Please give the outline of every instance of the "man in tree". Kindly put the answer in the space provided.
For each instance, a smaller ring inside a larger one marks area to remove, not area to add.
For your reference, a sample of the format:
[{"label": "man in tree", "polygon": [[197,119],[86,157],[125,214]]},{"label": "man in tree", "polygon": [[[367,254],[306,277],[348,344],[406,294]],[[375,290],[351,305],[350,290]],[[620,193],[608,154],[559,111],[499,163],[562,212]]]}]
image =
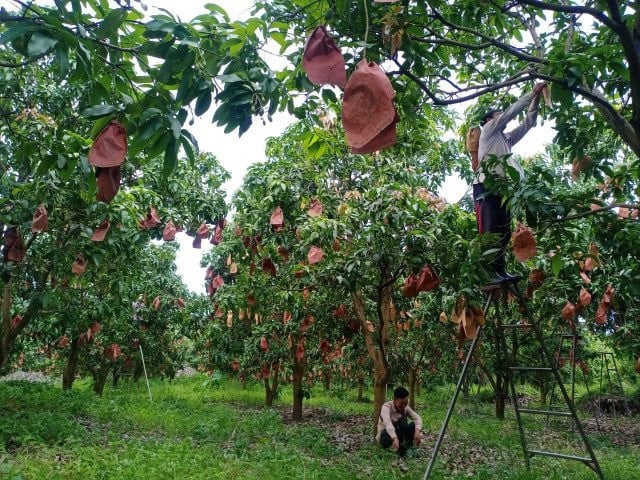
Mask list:
[{"label": "man in tree", "polygon": [[[478,153],[479,162],[474,181],[473,190],[477,223],[479,233],[495,233],[500,235],[498,254],[491,264],[493,275],[490,284],[496,284],[515,281],[518,277],[511,275],[506,271],[505,258],[505,249],[511,234],[509,213],[503,203],[502,197],[496,193],[486,190],[484,185],[485,174],[489,172],[496,178],[506,180],[505,165],[516,170],[522,179],[525,173],[517,160],[511,156],[511,149],[536,123],[540,98],[547,85],[542,81],[536,85],[531,93],[525,95],[503,111],[492,109],[488,110],[483,116],[480,123],[482,130],[479,138]],[[517,116],[528,104],[528,109],[524,121],[510,132],[504,132],[507,124]]]},{"label": "man in tree", "polygon": [[399,387],[394,390],[394,396],[393,400],[387,402],[382,405],[380,416],[378,423],[378,428],[376,439],[383,448],[390,448],[397,452],[400,457],[404,457],[408,449],[413,446],[419,446],[421,439],[420,433],[422,428],[422,420],[420,416],[408,406],[409,391],[403,387]]}]

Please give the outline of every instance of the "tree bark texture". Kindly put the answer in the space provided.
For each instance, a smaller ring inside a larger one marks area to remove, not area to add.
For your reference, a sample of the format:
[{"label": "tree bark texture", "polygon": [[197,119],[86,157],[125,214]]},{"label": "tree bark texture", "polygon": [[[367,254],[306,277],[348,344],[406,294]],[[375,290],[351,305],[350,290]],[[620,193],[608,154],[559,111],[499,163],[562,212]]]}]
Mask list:
[{"label": "tree bark texture", "polygon": [[362,291],[357,291],[352,294],[353,306],[364,337],[366,349],[373,364],[373,377],[374,409],[372,419],[373,435],[377,434],[377,424],[382,406],[386,400],[386,388],[390,375],[389,365],[386,356],[386,346],[388,342],[388,327],[395,324],[393,317],[394,308],[392,300],[391,285],[380,287],[377,305],[378,320],[377,335],[375,339],[368,327],[364,296]]},{"label": "tree bark texture", "polygon": [[100,365],[94,376],[93,390],[98,396],[102,396],[107,377],[110,370],[110,363],[106,362],[100,363]]},{"label": "tree bark texture", "polygon": [[279,384],[279,362],[275,362],[275,363],[272,367],[270,376],[263,379],[265,388],[265,404],[268,408],[272,406],[276,396]]},{"label": "tree bark texture", "polygon": [[301,422],[303,417],[302,413],[304,396],[303,382],[305,371],[305,365],[304,360],[299,360],[295,354],[295,346],[294,346],[292,370],[293,372],[293,381],[292,386],[293,394],[292,419],[297,422]]},{"label": "tree bark texture", "polygon": [[69,390],[71,389],[76,376],[80,350],[79,343],[79,337],[77,336],[71,340],[69,353],[67,358],[67,362],[63,374],[63,390]]}]

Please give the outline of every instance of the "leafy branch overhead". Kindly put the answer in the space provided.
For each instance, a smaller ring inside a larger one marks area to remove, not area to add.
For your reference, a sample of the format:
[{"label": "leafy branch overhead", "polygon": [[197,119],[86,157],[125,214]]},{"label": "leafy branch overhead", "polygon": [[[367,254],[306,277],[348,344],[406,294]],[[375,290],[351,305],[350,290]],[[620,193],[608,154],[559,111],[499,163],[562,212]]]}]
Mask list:
[{"label": "leafy branch overhead", "polygon": [[[55,68],[61,80],[87,85],[90,94],[76,105],[89,118],[118,116],[137,143],[132,152],[163,152],[170,167],[180,146],[195,152],[195,142],[184,127],[189,117],[205,115],[216,105],[212,121],[229,131],[247,132],[255,116],[270,118],[276,111],[285,109],[301,118],[317,108],[320,98],[300,67],[307,35],[319,24],[325,24],[342,49],[350,73],[365,53],[369,60],[384,64],[398,94],[396,102],[408,111],[426,105],[443,106],[466,102],[482,96],[496,103],[514,88],[527,88],[535,79],[551,82],[555,106],[548,114],[562,132],[557,139],[570,158],[584,154],[586,133],[574,125],[578,113],[610,129],[634,153],[640,156],[640,56],[636,47],[639,17],[631,2],[569,2],[518,0],[508,2],[442,1],[379,3],[310,0],[257,2],[249,20],[231,22],[223,8],[211,3],[204,5],[205,12],[186,23],[167,10],[149,18],[143,16],[141,3],[132,1],[110,10],[98,1],[58,1],[51,7],[17,2],[18,12],[0,12],[5,28],[0,35],[1,65],[18,68],[33,62],[46,62]],[[271,58],[284,57],[276,71],[270,67]],[[322,98],[336,97],[323,90]]]},{"label": "leafy branch overhead", "polygon": [[[147,20],[137,7],[143,5],[133,1],[114,9],[108,9],[99,1],[59,1],[53,7],[17,2],[19,10],[13,13],[3,9],[0,15],[4,26],[0,31],[0,66],[7,69],[19,69],[32,64],[50,67],[56,72],[58,82],[81,86],[85,93],[78,98],[74,109],[80,116],[96,121],[96,132],[111,118],[117,118],[126,128],[131,140],[130,157],[142,164],[142,158],[162,153],[168,167],[174,167],[180,146],[193,159],[198,150],[196,141],[186,128],[187,120],[210,113],[212,121],[224,126],[227,132],[238,129],[241,135],[249,128],[255,115],[272,115],[277,108],[280,95],[270,70],[257,53],[258,40],[252,28],[230,23],[226,12],[216,5],[207,4],[208,11],[185,24],[167,10]],[[210,111],[214,101],[219,107],[214,118]]]}]

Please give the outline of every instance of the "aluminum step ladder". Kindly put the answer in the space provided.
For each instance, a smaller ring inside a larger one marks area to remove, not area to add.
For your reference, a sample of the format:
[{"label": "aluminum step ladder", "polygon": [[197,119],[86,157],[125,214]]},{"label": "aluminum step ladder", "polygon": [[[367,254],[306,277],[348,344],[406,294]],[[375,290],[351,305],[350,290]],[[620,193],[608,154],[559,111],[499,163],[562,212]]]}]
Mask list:
[{"label": "aluminum step ladder", "polygon": [[[602,351],[598,352],[600,359],[599,384],[599,391],[600,395],[604,395],[606,391],[618,393],[623,400],[623,404],[625,409],[625,415],[627,416],[631,415],[629,404],[624,394],[624,390],[621,378],[613,352]],[[616,410],[614,407],[612,411],[614,417],[616,414]],[[601,413],[599,404],[597,408],[599,414]],[[602,384],[606,377],[606,385]]]},{"label": "aluminum step ladder", "polygon": [[[500,297],[505,297],[507,293],[512,293],[517,300],[523,315],[531,323],[522,323],[502,325],[498,313],[496,320],[498,330],[497,334],[499,345],[503,352],[508,353],[504,332],[509,331],[515,332],[532,330],[540,350],[542,365],[536,366],[514,365],[515,358],[511,358],[505,370],[506,381],[514,411],[525,462],[527,470],[530,470],[530,459],[535,456],[543,456],[581,462],[594,471],[600,480],[604,480],[604,475],[595,455],[593,449],[575,409],[574,403],[567,392],[556,364],[545,346],[543,333],[539,322],[534,320],[529,309],[525,298],[513,282],[496,285],[491,285],[482,289],[489,294],[483,309],[486,318],[491,304],[500,301]],[[539,415],[565,417],[570,417],[579,434],[587,454],[583,456],[533,449],[528,446],[522,419],[522,415]],[[555,410],[532,408],[523,408],[518,404],[514,381],[514,376],[524,372],[542,372],[552,375],[561,393],[567,410]],[[483,330],[483,326],[477,326],[476,335],[469,348],[459,378],[423,479],[429,480],[440,448],[475,350]]]}]

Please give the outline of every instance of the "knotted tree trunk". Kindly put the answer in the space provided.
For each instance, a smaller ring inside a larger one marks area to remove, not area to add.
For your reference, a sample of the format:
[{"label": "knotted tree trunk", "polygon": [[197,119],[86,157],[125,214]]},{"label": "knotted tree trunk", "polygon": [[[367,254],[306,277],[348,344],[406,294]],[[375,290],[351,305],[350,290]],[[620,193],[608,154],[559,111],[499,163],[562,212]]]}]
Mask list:
[{"label": "knotted tree trunk", "polygon": [[63,390],[71,390],[76,375],[79,357],[80,350],[79,343],[79,337],[77,336],[71,340],[69,353],[67,358],[67,362],[63,374]]},{"label": "knotted tree trunk", "polygon": [[377,326],[368,321],[364,296],[361,290],[352,293],[353,306],[364,337],[366,349],[373,364],[373,380],[374,408],[372,420],[373,435],[377,434],[377,425],[382,405],[385,403],[387,395],[387,384],[390,377],[390,370],[387,358],[388,331],[391,325],[395,325],[395,307],[393,303],[392,291],[393,281],[383,270],[382,283],[377,290]]}]

